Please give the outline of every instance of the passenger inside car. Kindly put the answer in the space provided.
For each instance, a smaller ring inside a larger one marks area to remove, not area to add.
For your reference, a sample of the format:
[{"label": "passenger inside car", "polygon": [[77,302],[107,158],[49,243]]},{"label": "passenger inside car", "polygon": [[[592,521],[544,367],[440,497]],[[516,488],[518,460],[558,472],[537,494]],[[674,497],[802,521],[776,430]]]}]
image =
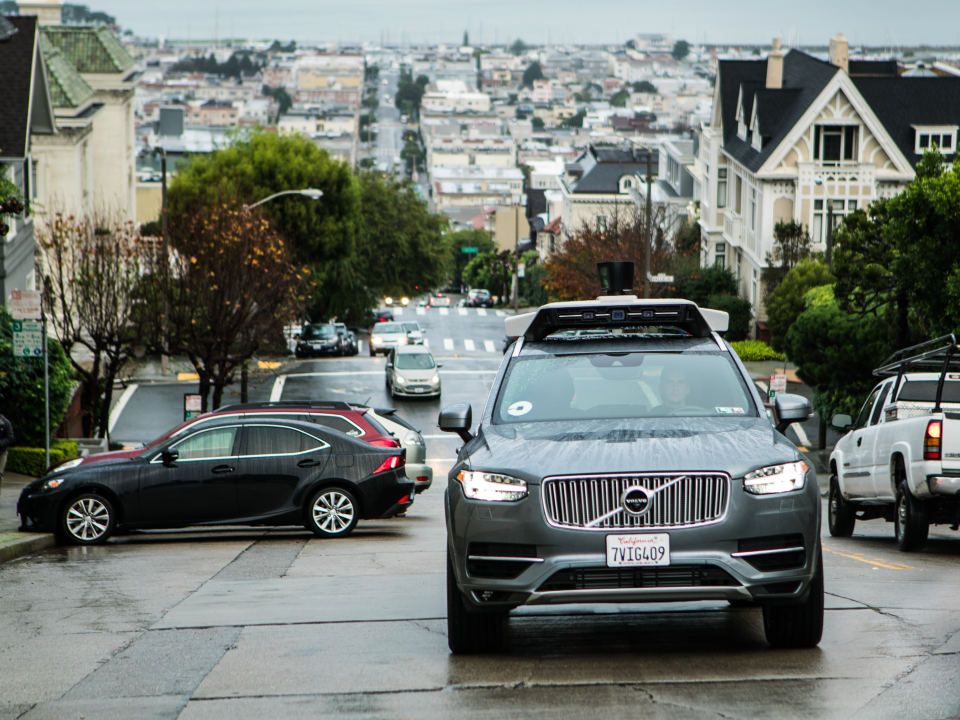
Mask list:
[{"label": "passenger inside car", "polygon": [[687,372],[682,368],[674,366],[668,366],[661,372],[660,381],[660,391],[662,403],[657,407],[666,411],[682,408],[688,405],[687,398],[690,392],[690,383]]}]

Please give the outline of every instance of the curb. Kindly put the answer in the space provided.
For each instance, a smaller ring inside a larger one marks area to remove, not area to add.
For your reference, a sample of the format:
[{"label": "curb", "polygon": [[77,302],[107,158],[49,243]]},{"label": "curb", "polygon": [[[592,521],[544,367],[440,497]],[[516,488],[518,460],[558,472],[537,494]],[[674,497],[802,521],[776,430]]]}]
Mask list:
[{"label": "curb", "polygon": [[0,532],[0,563],[5,563],[45,548],[54,546],[56,542],[54,535],[47,534],[11,532],[4,533]]}]

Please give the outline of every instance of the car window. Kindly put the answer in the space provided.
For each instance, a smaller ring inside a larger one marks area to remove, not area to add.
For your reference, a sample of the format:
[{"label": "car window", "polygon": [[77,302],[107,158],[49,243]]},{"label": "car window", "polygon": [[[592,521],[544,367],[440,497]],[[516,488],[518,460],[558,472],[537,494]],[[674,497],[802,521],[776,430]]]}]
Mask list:
[{"label": "car window", "polygon": [[348,420],[342,417],[334,415],[317,414],[307,415],[303,418],[309,421],[344,433],[353,437],[358,437],[364,435],[363,430]]},{"label": "car window", "polygon": [[230,457],[233,453],[234,445],[238,428],[236,426],[206,429],[188,437],[171,447],[179,452],[179,459],[183,461]]},{"label": "car window", "polygon": [[336,333],[334,327],[329,325],[308,325],[304,330],[302,337],[304,339],[308,339],[328,337],[333,337]]},{"label": "car window", "polygon": [[420,331],[418,324],[414,322],[415,323],[403,323],[403,326],[406,332],[416,332]]},{"label": "car window", "polygon": [[375,417],[368,413],[363,414],[364,420],[371,426],[376,433],[389,438],[391,434],[383,425],[379,423]]},{"label": "car window", "polygon": [[728,353],[619,353],[609,354],[533,356],[512,361],[500,391],[494,415],[495,422],[507,423],[571,419],[609,419],[643,417],[661,417],[677,414],[692,416],[759,416],[744,381]]},{"label": "car window", "polygon": [[274,426],[247,426],[244,456],[251,456],[293,455],[324,447],[325,443],[300,431],[290,428]]},{"label": "car window", "polygon": [[396,357],[396,368],[402,370],[425,369],[431,369],[435,367],[435,362],[431,353],[398,353]]},{"label": "car window", "polygon": [[879,394],[881,387],[879,386],[873,390],[862,408],[856,422],[856,428],[862,428],[866,426],[875,403]]},{"label": "car window", "polygon": [[[935,403],[938,380],[925,380],[923,381],[907,381],[902,386],[896,401],[928,402]],[[945,380],[943,387],[941,402],[960,403],[960,382],[953,380]]]},{"label": "car window", "polygon": [[875,404],[871,419],[871,425],[876,425],[880,418],[883,406],[885,403],[891,387],[893,383],[886,383],[882,388],[881,394],[878,400]]},{"label": "car window", "polygon": [[382,323],[374,328],[374,334],[386,334],[405,333],[403,326],[399,323]]}]

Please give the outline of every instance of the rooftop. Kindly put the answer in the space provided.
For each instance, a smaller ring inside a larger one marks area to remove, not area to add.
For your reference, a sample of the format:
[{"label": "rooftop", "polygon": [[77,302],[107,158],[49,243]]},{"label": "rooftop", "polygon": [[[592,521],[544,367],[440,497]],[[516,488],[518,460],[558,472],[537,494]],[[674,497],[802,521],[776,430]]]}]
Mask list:
[{"label": "rooftop", "polygon": [[125,74],[134,67],[135,62],[110,29],[102,26],[43,26],[42,31],[52,44],[60,49],[78,72],[86,74]]}]

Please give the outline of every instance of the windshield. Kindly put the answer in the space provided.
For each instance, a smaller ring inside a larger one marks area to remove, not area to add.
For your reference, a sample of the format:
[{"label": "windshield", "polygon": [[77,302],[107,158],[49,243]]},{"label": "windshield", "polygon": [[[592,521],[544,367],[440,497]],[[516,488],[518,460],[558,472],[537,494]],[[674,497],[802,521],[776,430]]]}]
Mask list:
[{"label": "windshield", "polygon": [[405,333],[403,326],[399,323],[382,323],[374,327],[374,334],[388,334]]},{"label": "windshield", "polygon": [[403,323],[403,326],[406,332],[410,333],[411,332],[419,332],[420,330],[418,324],[414,322],[415,323]]},{"label": "windshield", "polygon": [[494,412],[494,421],[501,423],[586,419],[608,419],[683,416],[758,416],[743,379],[727,353],[616,353],[610,354],[535,356],[513,362],[503,383]]},{"label": "windshield", "polygon": [[304,330],[302,337],[305,339],[312,339],[336,336],[336,332],[333,326],[329,325],[308,325]]},{"label": "windshield", "polygon": [[426,369],[431,369],[435,367],[435,362],[431,353],[402,353],[396,355],[396,368],[403,370]]}]

